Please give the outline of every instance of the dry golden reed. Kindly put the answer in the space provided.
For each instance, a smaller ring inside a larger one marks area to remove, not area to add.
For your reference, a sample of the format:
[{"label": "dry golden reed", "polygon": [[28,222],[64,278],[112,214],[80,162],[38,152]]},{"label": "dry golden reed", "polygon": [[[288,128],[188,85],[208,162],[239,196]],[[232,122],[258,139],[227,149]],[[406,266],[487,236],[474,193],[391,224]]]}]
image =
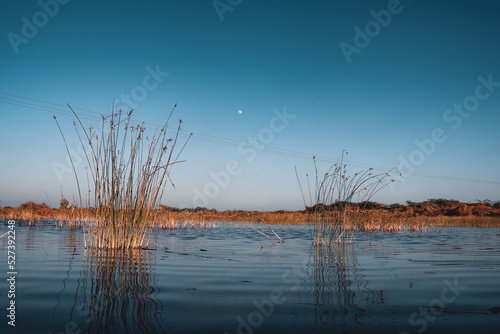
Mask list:
[{"label": "dry golden reed", "polygon": [[[86,129],[77,114],[71,109],[77,120],[74,125],[82,146],[87,143],[89,148],[85,153],[92,180],[93,199],[95,207],[92,221],[85,221],[84,238],[86,247],[114,249],[127,249],[147,246],[154,226],[154,214],[158,204],[161,200],[166,184],[171,183],[170,174],[173,166],[180,162],[178,159],[187,142],[182,147],[178,152],[174,151],[179,139],[182,120],[179,121],[174,137],[170,138],[167,134],[168,124],[176,106],[174,106],[162,128],[154,131],[150,138],[146,136],[144,123],[133,126],[131,122],[132,111],[125,113],[121,110],[106,117],[102,115],[102,123],[100,131],[91,127]],[[73,165],[80,198],[80,207],[82,207],[81,191],[77,173]],[[69,154],[67,144],[61,131],[62,136]]]}]

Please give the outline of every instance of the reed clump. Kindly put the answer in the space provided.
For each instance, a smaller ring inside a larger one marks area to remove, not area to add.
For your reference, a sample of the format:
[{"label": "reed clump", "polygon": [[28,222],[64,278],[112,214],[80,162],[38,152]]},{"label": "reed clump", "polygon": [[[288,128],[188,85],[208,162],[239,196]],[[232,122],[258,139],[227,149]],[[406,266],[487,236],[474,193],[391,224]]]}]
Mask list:
[{"label": "reed clump", "polygon": [[390,183],[395,181],[390,175],[397,169],[392,169],[387,172],[379,173],[374,173],[372,168],[359,171],[353,174],[349,173],[344,157],[348,152],[344,150],[340,160],[329,168],[321,180],[319,176],[315,157],[313,157],[315,169],[315,189],[314,206],[305,209],[315,213],[313,237],[313,243],[317,245],[324,245],[328,247],[337,243],[351,243],[354,239],[354,233],[360,225],[361,212],[375,194]]},{"label": "reed clump", "polygon": [[[84,222],[84,232],[85,247],[112,249],[127,249],[147,246],[154,227],[155,210],[160,202],[167,182],[173,184],[170,178],[172,167],[179,162],[178,158],[187,143],[187,140],[177,153],[175,149],[178,143],[182,120],[180,120],[172,139],[167,133],[168,124],[176,106],[174,106],[162,128],[157,128],[151,136],[146,136],[144,124],[131,125],[132,110],[126,113],[121,110],[106,117],[102,116],[101,129],[85,128],[77,114],[72,110],[78,122],[73,122],[82,146],[89,145],[85,153],[93,186],[89,187],[89,193],[93,193],[94,207],[92,220]],[[80,198],[80,206],[82,206],[79,178],[73,165]],[[67,149],[67,144],[61,131]]]}]

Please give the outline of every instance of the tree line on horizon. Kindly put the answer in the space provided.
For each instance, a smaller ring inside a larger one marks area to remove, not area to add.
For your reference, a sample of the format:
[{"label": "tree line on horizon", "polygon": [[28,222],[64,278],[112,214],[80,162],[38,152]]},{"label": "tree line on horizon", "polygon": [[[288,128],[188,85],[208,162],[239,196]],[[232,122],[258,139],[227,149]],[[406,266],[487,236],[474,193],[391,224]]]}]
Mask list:
[{"label": "tree line on horizon", "polygon": [[[458,200],[438,198],[439,199],[431,199],[421,202],[406,201],[406,204],[395,203],[388,205],[372,201],[367,201],[356,203],[334,203],[330,205],[326,205],[320,203],[301,210],[291,211],[283,210],[267,211],[279,214],[289,212],[293,212],[310,214],[326,212],[335,212],[341,206],[347,205],[351,211],[360,210],[392,213],[401,216],[500,216],[500,201],[482,200],[478,200],[474,203],[459,202]],[[9,206],[0,207],[0,216],[6,219],[19,214],[28,212],[37,216],[45,218],[53,218],[55,214],[75,210],[91,211],[96,209],[91,207],[81,209],[76,207],[73,203],[70,207],[68,199],[62,198],[59,208],[51,208],[45,203],[26,202],[14,208]],[[163,212],[202,212],[222,214],[230,214],[238,212],[242,213],[261,212],[256,210],[223,210],[209,209],[204,207],[188,208],[179,208],[163,205],[159,205],[156,211]]]}]

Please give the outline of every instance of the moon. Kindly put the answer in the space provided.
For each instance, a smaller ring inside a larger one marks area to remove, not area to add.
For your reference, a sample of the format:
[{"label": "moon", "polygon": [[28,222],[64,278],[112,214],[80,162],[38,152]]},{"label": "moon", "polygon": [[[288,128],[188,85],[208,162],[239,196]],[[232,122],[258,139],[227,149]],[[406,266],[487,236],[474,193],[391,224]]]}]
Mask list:
[{"label": "moon", "polygon": [[240,114],[240,115],[244,112],[241,110],[242,109],[238,110],[238,114]]}]

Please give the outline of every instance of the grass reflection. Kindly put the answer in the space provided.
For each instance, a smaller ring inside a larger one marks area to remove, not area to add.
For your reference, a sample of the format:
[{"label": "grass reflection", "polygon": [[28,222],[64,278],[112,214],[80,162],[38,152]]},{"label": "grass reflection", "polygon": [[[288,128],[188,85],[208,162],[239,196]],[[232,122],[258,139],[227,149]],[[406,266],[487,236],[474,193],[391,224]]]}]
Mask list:
[{"label": "grass reflection", "polygon": [[348,330],[348,325],[361,324],[361,318],[365,313],[365,309],[371,305],[380,303],[379,294],[369,289],[368,282],[360,270],[355,250],[355,244],[347,240],[330,245],[318,244],[313,242],[311,253],[310,268],[308,272],[312,281],[311,302],[314,308],[315,326],[332,326]]},{"label": "grass reflection", "polygon": [[145,333],[164,332],[169,329],[162,318],[162,304],[157,298],[159,290],[156,284],[157,278],[152,257],[151,250],[139,249],[107,249],[85,254],[82,261],[82,267],[78,281],[70,320],[79,323],[83,332],[100,333]]}]

